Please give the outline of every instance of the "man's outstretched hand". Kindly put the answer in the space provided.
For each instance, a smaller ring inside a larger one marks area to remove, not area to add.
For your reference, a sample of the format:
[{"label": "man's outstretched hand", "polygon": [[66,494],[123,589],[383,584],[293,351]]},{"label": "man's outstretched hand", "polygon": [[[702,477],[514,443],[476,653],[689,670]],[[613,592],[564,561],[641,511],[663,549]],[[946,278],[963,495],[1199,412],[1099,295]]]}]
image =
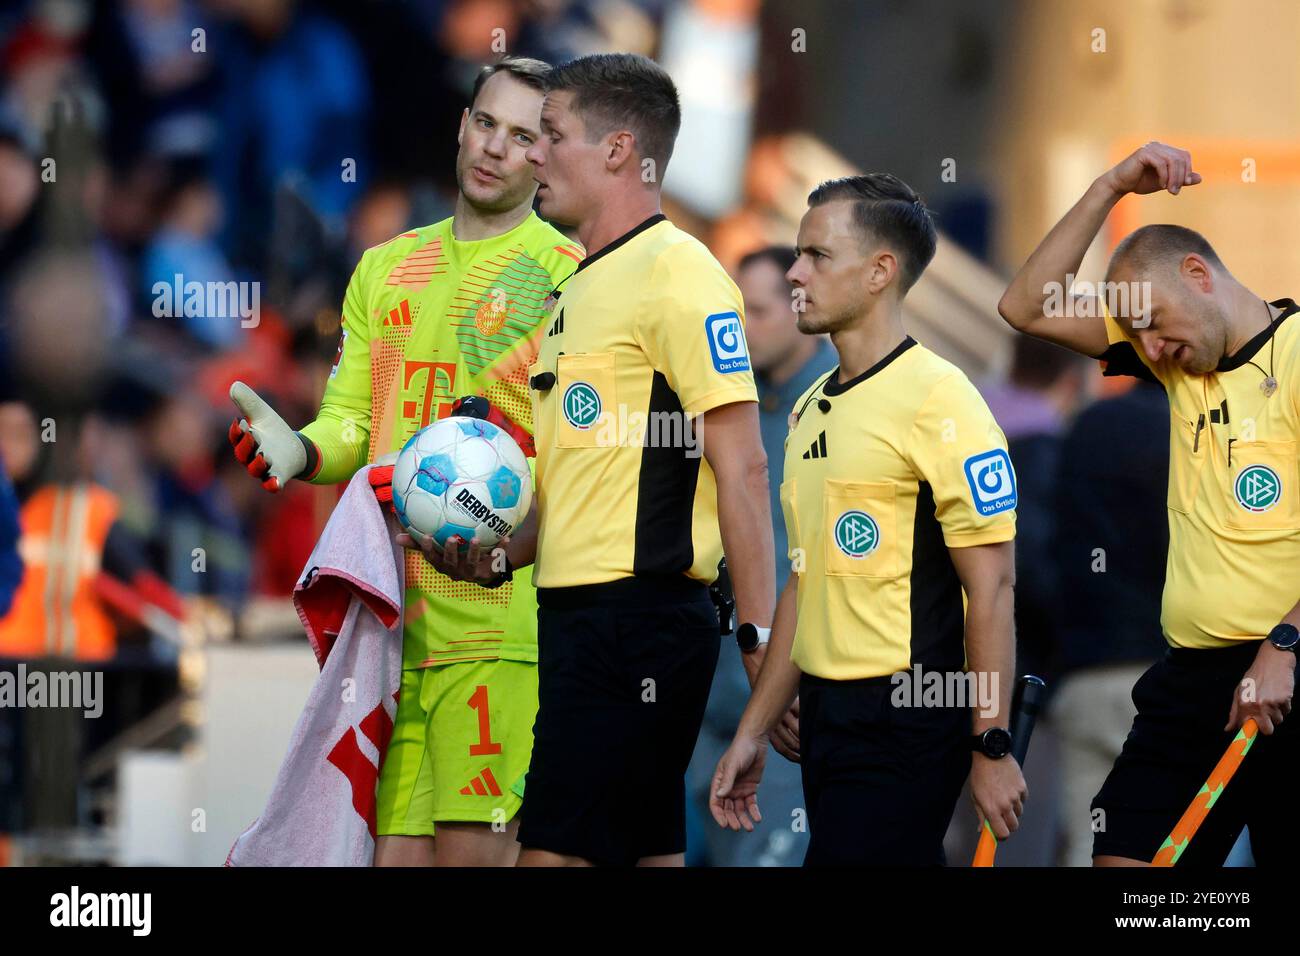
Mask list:
[{"label": "man's outstretched hand", "polygon": [[302,438],[251,388],[240,380],[232,384],[229,394],[240,415],[231,424],[228,436],[237,459],[269,491],[278,493],[291,479],[299,476],[307,468],[308,454]]},{"label": "man's outstretched hand", "polygon": [[738,735],[720,759],[714,774],[709,796],[710,811],[716,823],[721,827],[737,831],[742,830],[751,831],[762,818],[757,801],[757,792],[765,762],[767,745],[766,739]]}]

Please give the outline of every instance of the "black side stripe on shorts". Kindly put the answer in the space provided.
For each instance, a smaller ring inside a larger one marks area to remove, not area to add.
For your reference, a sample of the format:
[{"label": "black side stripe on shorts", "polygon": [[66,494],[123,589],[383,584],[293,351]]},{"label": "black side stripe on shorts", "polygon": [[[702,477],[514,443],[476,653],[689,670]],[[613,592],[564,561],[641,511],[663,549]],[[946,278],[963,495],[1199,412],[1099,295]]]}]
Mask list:
[{"label": "black side stripe on shorts", "polygon": [[[685,417],[678,397],[660,372],[655,371],[652,379],[645,437],[638,483],[633,564],[634,573],[680,573],[688,570],[693,563],[692,514],[701,457],[687,457],[681,429],[685,429]],[[657,436],[659,447],[652,447],[653,436]]]}]

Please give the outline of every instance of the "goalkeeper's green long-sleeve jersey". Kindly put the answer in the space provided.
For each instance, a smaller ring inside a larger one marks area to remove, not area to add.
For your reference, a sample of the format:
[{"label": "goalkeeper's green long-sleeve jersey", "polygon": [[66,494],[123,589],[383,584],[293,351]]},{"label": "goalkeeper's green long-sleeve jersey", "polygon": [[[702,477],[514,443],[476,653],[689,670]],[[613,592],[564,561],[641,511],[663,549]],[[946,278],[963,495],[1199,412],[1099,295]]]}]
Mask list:
[{"label": "goalkeeper's green long-sleeve jersey", "polygon": [[[449,413],[455,399],[472,394],[484,395],[518,425],[533,431],[527,372],[537,353],[554,290],[575,270],[584,250],[532,212],[520,225],[498,236],[473,242],[455,239],[452,218],[405,233],[364,253],[351,279],[343,302],[341,342],[317,418],[301,431],[321,449],[321,463],[311,482],[328,485],[348,480],[363,465],[399,448],[417,431]],[[407,551],[403,664],[406,668],[482,659],[536,660],[536,595],[529,572],[494,590],[452,580],[434,570],[418,552]]]}]

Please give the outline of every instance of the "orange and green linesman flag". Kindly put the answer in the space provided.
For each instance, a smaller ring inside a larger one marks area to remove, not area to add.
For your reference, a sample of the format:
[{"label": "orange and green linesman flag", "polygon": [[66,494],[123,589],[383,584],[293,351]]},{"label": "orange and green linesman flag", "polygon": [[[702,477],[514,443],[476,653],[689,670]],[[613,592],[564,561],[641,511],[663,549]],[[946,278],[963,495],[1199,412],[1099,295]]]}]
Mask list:
[{"label": "orange and green linesman flag", "polygon": [[1192,838],[1224,791],[1227,785],[1241,764],[1257,736],[1258,726],[1254,719],[1247,719],[1212,771],[1207,780],[1153,858],[1151,866],[1164,867],[1174,866],[1190,844]]}]

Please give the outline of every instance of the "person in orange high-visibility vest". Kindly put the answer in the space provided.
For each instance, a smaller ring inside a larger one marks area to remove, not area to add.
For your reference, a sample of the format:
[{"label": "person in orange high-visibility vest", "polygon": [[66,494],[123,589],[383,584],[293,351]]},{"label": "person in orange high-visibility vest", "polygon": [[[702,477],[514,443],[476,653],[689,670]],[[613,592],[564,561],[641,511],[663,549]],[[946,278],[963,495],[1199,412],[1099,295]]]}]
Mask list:
[{"label": "person in orange high-visibility vest", "polygon": [[20,506],[10,479],[4,467],[2,449],[0,449],[0,617],[8,613],[22,576],[22,562],[18,550],[20,534],[19,516]]},{"label": "person in orange high-visibility vest", "polygon": [[9,613],[0,620],[0,658],[64,657],[82,661],[101,661],[112,657],[116,649],[116,626],[95,590],[109,532],[118,514],[118,499],[106,489],[85,483],[70,485],[49,485],[36,490],[23,505],[20,513],[21,535],[19,546],[25,569]]}]

